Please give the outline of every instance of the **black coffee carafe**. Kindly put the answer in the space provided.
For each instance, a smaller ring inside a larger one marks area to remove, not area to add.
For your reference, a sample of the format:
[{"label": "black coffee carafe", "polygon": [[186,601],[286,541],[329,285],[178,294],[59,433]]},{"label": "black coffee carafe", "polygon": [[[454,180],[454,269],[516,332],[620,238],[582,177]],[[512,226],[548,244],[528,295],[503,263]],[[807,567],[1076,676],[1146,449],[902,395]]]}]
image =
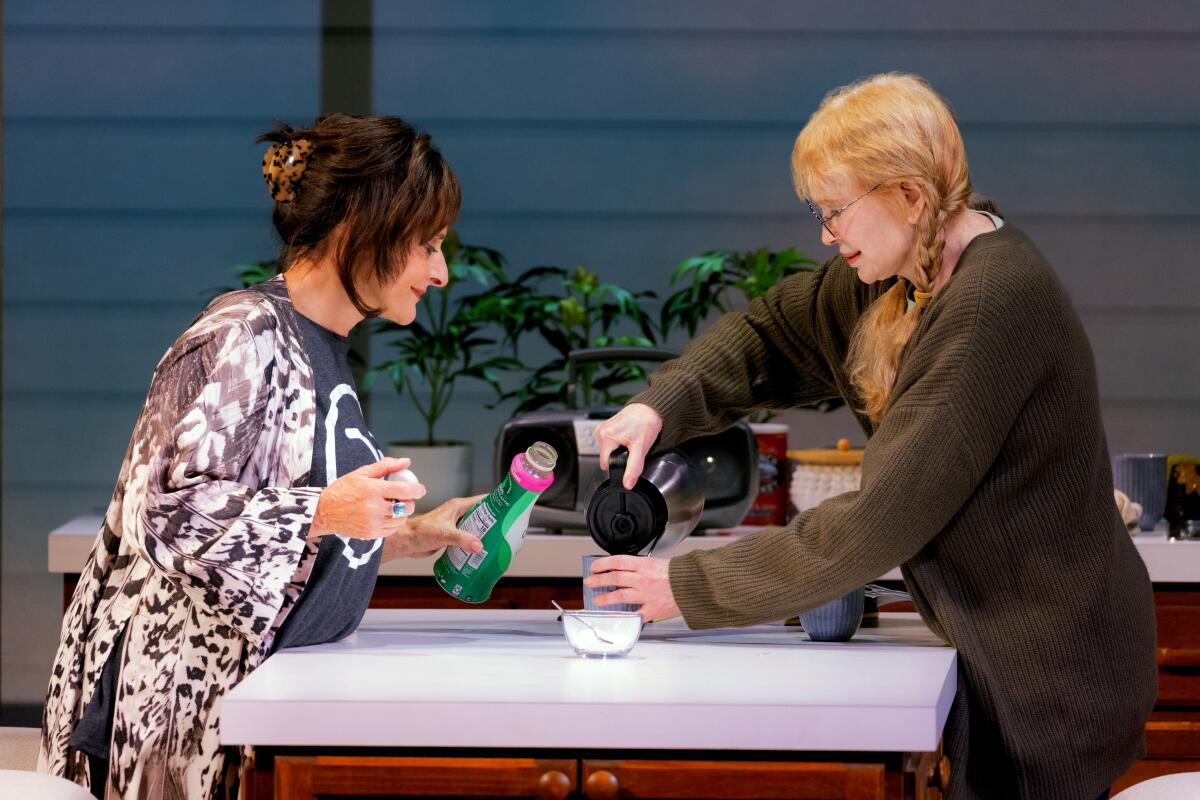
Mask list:
[{"label": "black coffee carafe", "polygon": [[704,488],[700,473],[689,457],[677,449],[669,449],[649,456],[634,488],[626,491],[622,483],[629,453],[621,446],[609,456],[609,477],[596,488],[587,506],[587,527],[594,541],[608,554],[648,555],[652,552],[663,553],[693,531],[704,509]]}]

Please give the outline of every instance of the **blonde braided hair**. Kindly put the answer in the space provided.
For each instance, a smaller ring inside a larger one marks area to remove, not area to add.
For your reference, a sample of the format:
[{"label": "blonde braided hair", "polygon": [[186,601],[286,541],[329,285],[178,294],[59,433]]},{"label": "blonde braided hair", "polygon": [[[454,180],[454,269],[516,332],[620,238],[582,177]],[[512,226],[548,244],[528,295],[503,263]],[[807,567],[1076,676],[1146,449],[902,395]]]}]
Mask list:
[{"label": "blonde braided hair", "polygon": [[912,75],[884,73],[832,91],[823,101],[799,135],[792,153],[793,176],[799,195],[812,198],[824,187],[835,183],[868,186],[881,184],[881,198],[900,204],[900,182],[916,189],[924,204],[914,227],[914,253],[920,285],[914,286],[917,304],[909,311],[909,282],[902,277],[866,310],[853,333],[847,357],[849,377],[862,402],[861,411],[877,422],[890,404],[901,353],[917,326],[941,266],[948,220],[967,208],[972,189],[962,139],[949,104],[922,79]]}]

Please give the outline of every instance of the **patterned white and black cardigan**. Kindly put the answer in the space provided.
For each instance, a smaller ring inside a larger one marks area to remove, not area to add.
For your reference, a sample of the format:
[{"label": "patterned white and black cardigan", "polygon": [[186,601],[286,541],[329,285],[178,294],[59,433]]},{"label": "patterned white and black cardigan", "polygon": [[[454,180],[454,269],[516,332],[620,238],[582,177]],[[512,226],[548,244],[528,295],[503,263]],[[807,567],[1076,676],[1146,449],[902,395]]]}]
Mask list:
[{"label": "patterned white and black cardigan", "polygon": [[72,729],[93,692],[117,635],[128,625],[120,666],[107,791],[109,797],[211,798],[237,791],[240,751],[218,746],[218,727],[222,697],[267,657],[274,636],[303,587],[318,546],[305,540],[321,489],[306,487],[314,439],[314,380],[283,279],[277,278],[262,285],[218,297],[173,344],[157,366],[100,531],[66,614],[48,689],[43,724],[39,769],[89,785],[87,759],[67,745]]}]

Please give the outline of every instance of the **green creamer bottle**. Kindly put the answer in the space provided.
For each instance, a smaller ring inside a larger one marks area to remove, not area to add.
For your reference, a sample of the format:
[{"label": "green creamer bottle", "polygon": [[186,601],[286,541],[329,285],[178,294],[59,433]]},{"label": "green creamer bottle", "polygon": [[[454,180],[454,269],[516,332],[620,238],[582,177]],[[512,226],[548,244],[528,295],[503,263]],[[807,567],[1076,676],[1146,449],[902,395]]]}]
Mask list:
[{"label": "green creamer bottle", "polygon": [[508,568],[523,542],[535,500],[553,483],[553,472],[558,454],[550,445],[539,441],[514,457],[508,474],[490,494],[474,506],[457,527],[480,538],[484,547],[480,553],[471,554],[458,547],[448,547],[435,563],[434,574],[440,586],[452,596],[469,603],[483,603],[488,599],[495,584]]}]

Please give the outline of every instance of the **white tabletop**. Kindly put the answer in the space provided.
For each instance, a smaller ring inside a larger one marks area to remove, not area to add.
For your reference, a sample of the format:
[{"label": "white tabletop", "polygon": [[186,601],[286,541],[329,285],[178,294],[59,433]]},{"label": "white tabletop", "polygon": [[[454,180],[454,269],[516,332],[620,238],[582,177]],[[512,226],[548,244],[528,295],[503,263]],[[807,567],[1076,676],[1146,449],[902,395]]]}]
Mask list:
[{"label": "white tabletop", "polygon": [[678,620],[648,625],[629,657],[595,661],[572,655],[554,611],[370,610],[358,632],[338,643],[284,651],[271,657],[222,701],[221,743],[285,746],[844,751],[931,751],[936,748],[956,689],[955,651],[944,645],[912,614],[884,614],[880,628],[862,630],[847,644],[815,644],[797,629],[772,626],[693,633]]},{"label": "white tabletop", "polygon": [[1157,583],[1200,583],[1200,541],[1192,540],[1171,540],[1167,538],[1167,529],[1165,523],[1160,522],[1159,526],[1152,531],[1141,532],[1133,537],[1133,541],[1147,568],[1151,581]]},{"label": "white tabletop", "polygon": [[[553,535],[530,533],[506,574],[511,577],[573,577],[581,575],[582,555],[600,553],[599,549],[587,534]],[[1200,541],[1171,541],[1166,538],[1166,526],[1161,523],[1156,530],[1135,535],[1132,540],[1146,564],[1151,580],[1157,583],[1200,583]],[[49,534],[48,571],[56,573],[77,573],[81,571],[99,530],[102,518],[98,513],[74,518]],[[756,528],[740,527],[698,536],[689,536],[666,555],[678,555],[697,549],[719,548]],[[435,558],[422,559],[397,559],[381,565],[380,574],[394,576],[431,576]],[[879,580],[901,580],[900,570],[895,568],[881,576]]]}]

